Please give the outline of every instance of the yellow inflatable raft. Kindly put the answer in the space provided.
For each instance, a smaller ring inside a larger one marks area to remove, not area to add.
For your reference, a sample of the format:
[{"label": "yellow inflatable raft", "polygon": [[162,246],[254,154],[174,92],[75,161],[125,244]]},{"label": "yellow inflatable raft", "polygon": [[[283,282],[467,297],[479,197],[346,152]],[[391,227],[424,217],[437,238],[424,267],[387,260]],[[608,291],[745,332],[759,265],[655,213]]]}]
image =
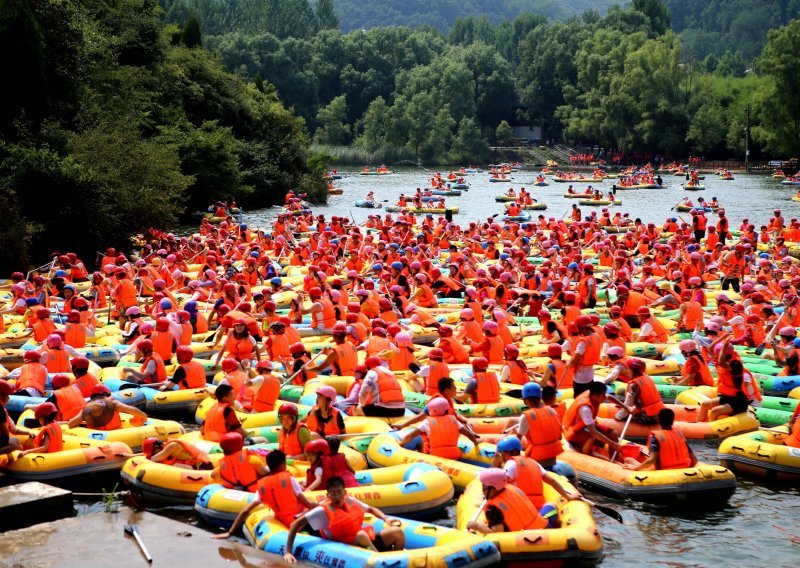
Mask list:
[{"label": "yellow inflatable raft", "polygon": [[[603,551],[603,544],[589,505],[582,501],[567,501],[560,497],[550,485],[544,484],[543,489],[546,500],[557,505],[561,528],[551,528],[513,532],[495,533],[484,536],[486,540],[494,543],[501,552],[503,562],[524,562],[529,566],[592,565],[601,559]],[[458,502],[456,512],[456,527],[462,531],[466,531],[467,523],[472,520],[483,501],[482,485],[477,479],[468,485]],[[566,479],[560,477],[559,481],[563,486],[570,487]],[[485,522],[482,514],[478,520]]]},{"label": "yellow inflatable raft", "polygon": [[122,442],[107,442],[69,436],[63,436],[63,451],[51,453],[33,453],[20,457],[3,467],[1,471],[18,480],[31,481],[46,481],[121,469],[132,453],[131,448]]},{"label": "yellow inflatable raft", "polygon": [[784,445],[783,441],[788,434],[788,429],[784,427],[776,427],[731,437],[723,441],[718,450],[718,456],[721,463],[734,472],[778,481],[795,482],[800,481],[800,449]]}]

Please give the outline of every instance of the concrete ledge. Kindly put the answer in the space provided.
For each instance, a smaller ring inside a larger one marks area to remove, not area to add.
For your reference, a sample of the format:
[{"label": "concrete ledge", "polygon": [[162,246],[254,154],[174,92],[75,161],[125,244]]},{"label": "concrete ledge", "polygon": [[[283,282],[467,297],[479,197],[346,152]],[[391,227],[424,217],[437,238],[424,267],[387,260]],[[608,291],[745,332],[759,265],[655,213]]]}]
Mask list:
[{"label": "concrete ledge", "polygon": [[[0,568],[145,568],[149,566],[160,566],[172,568],[251,567],[282,564],[278,557],[232,541],[212,540],[210,533],[196,527],[149,513],[136,513],[126,507],[116,513],[99,513],[52,522],[5,533],[0,541]],[[135,540],[124,534],[124,526],[133,522],[153,559],[152,565],[148,565]]]},{"label": "concrete ledge", "polygon": [[37,482],[26,482],[0,488],[0,532],[18,529],[41,523],[69,517],[74,514],[72,492]]}]

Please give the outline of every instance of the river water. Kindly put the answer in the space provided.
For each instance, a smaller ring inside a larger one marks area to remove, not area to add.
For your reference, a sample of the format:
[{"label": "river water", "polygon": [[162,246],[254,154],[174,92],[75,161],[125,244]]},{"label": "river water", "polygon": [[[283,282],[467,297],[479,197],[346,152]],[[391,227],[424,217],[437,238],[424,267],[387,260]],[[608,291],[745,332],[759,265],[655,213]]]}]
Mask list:
[{"label": "river water", "polygon": [[[626,524],[621,525],[598,512],[596,518],[605,543],[605,556],[602,565],[611,567],[644,566],[732,566],[797,567],[800,563],[800,489],[789,486],[770,486],[766,482],[739,478],[737,491],[724,508],[709,512],[686,514],[635,503],[610,500],[583,490],[596,501],[615,507],[622,512]],[[759,225],[766,222],[776,208],[782,209],[785,220],[800,216],[800,204],[790,201],[794,189],[766,176],[738,175],[734,181],[723,181],[710,173],[703,182],[707,189],[699,193],[681,190],[682,177],[664,175],[665,190],[618,191],[618,197],[624,203],[612,210],[630,213],[630,217],[658,223],[673,215],[669,209],[685,196],[710,198],[716,196],[727,209],[733,228],[737,228],[744,217]],[[518,190],[523,185],[540,201],[549,206],[542,214],[559,218],[569,210],[573,201],[563,198],[567,184],[551,182],[549,187],[532,187],[536,172],[517,172],[512,183],[490,183],[486,173],[466,176],[471,188],[460,196],[447,198],[448,205],[458,205],[461,211],[453,220],[462,225],[503,211],[503,204],[494,202],[494,196],[512,187]],[[368,191],[374,191],[376,201],[386,200],[384,206],[395,203],[400,193],[412,194],[417,187],[426,187],[432,173],[416,167],[386,176],[360,176],[356,171],[341,172],[345,177],[334,184],[344,189],[343,195],[331,196],[328,204],[314,209],[327,216],[353,216],[359,224],[370,214],[384,212],[353,207],[354,201],[365,198]],[[251,227],[267,227],[280,210],[273,208],[246,213],[243,220]],[[700,461],[716,462],[716,444],[705,442],[692,443]],[[192,511],[166,511],[171,516],[193,523]],[[439,524],[453,525],[455,512],[452,506]],[[80,505],[81,512],[103,510],[97,502]],[[594,185],[608,192],[613,181]],[[576,191],[586,187],[575,184]]]}]

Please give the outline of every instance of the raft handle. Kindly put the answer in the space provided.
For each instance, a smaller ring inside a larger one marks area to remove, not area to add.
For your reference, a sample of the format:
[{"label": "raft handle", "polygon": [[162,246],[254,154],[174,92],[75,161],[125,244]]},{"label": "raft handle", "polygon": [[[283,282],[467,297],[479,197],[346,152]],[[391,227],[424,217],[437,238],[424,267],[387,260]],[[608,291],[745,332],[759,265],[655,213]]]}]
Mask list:
[{"label": "raft handle", "polygon": [[634,478],[638,481],[642,482],[648,478],[648,476],[644,475],[646,476],[634,476]]},{"label": "raft handle", "polygon": [[698,472],[694,471],[696,472],[684,472],[684,475],[688,477],[693,477],[698,475]]},{"label": "raft handle", "polygon": [[531,544],[535,544],[542,540],[542,538],[543,537],[539,536],[534,539],[531,539],[527,537],[524,537],[524,539],[527,543]]},{"label": "raft handle", "polygon": [[743,447],[733,446],[732,445],[732,449],[740,451],[745,451]]}]

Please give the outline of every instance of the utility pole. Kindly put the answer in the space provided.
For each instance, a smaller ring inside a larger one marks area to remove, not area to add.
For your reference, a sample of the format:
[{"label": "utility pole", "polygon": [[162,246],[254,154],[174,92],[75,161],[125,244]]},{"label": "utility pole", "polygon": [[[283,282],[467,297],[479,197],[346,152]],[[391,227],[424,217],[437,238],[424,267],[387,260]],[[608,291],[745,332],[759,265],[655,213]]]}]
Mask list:
[{"label": "utility pole", "polygon": [[750,115],[750,105],[748,104],[746,108],[746,122],[744,131],[745,135],[745,171],[749,171],[749,157],[750,153],[749,146],[749,137]]}]

